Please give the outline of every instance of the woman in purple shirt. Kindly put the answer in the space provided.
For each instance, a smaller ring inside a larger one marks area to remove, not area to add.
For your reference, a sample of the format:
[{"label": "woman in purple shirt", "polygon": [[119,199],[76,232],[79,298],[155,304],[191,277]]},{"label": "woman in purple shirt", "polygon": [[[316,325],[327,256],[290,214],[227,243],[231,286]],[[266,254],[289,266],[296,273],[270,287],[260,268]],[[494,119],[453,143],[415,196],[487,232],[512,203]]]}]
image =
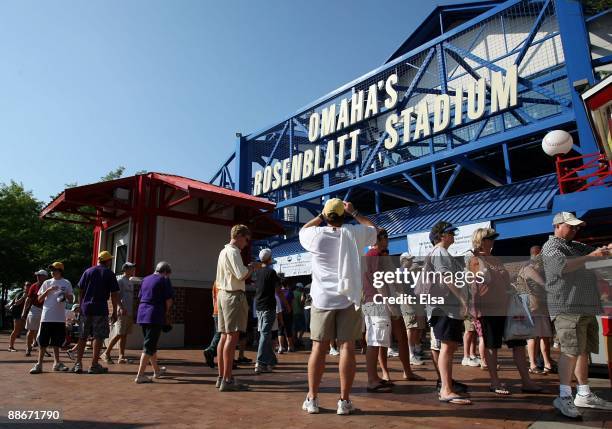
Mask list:
[{"label": "woman in purple shirt", "polygon": [[158,378],[165,373],[165,367],[159,367],[157,361],[157,345],[163,327],[170,324],[170,312],[173,302],[173,290],[169,277],[171,273],[171,266],[166,262],[158,262],[154,273],[144,278],[141,285],[139,294],[140,302],[137,315],[137,323],[142,326],[144,340],[138,373],[135,379],[135,383],[151,383],[152,379],[144,375],[147,366],[150,361],[154,371],[153,378]]}]

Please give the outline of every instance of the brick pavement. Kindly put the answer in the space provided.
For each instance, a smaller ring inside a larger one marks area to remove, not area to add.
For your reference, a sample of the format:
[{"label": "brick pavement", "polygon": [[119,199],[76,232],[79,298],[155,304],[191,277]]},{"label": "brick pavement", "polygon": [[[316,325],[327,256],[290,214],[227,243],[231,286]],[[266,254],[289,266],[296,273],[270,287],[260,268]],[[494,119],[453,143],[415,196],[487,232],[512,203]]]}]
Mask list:
[{"label": "brick pavement", "polygon": [[[307,389],[306,372],[307,351],[281,355],[276,373],[257,376],[248,368],[238,370],[235,375],[252,385],[252,392],[220,393],[214,387],[216,372],[202,364],[200,350],[161,350],[160,358],[169,370],[169,376],[151,385],[137,385],[132,382],[137,368],[135,364],[110,365],[110,373],[105,375],[78,375],[47,372],[40,375],[28,375],[34,359],[24,357],[23,352],[7,353],[7,334],[0,334],[0,379],[2,383],[0,407],[42,408],[61,407],[64,413],[64,423],[41,427],[82,428],[214,427],[223,428],[328,428],[344,425],[354,428],[461,428],[472,427],[495,428],[524,428],[536,423],[533,427],[562,428],[577,427],[554,412],[551,405],[554,395],[526,395],[520,393],[517,377],[506,351],[502,354],[501,375],[508,383],[514,394],[506,399],[487,392],[487,376],[478,368],[459,367],[455,378],[469,382],[474,406],[440,404],[434,392],[435,372],[430,362],[416,371],[429,380],[425,382],[410,382],[398,381],[393,393],[377,394],[365,393],[365,356],[358,355],[358,368],[353,397],[358,413],[350,416],[335,416],[335,406],[338,396],[337,357],[329,357],[320,398],[323,409],[321,415],[307,415],[300,409]],[[587,411],[579,425],[585,427],[612,428],[612,413],[603,411]],[[596,392],[605,398],[612,399],[607,380],[592,380]],[[543,385],[556,392],[558,379],[555,375],[536,377]],[[389,359],[395,378],[401,377],[398,359]],[[17,348],[23,349],[23,341],[18,339]],[[138,352],[132,351],[128,354],[136,359]],[[47,357],[46,371],[52,368]],[[254,352],[248,352],[247,356],[254,358]],[[83,363],[88,367],[87,356]]]}]

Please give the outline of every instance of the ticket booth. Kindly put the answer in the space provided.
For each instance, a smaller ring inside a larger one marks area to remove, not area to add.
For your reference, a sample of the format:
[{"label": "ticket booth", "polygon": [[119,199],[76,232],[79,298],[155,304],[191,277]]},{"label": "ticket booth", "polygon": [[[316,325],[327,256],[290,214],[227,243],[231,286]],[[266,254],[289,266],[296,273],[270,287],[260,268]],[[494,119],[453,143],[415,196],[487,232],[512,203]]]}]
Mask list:
[{"label": "ticket booth", "polygon": [[[200,346],[208,342],[212,334],[212,306],[211,287],[215,277],[218,253],[230,239],[230,230],[233,225],[241,223],[250,227],[254,240],[283,233],[283,227],[270,216],[275,204],[268,200],[184,177],[159,173],[148,173],[119,179],[66,189],[41,211],[40,218],[85,224],[93,227],[93,244],[92,264],[97,264],[97,254],[102,250],[110,250],[114,257],[112,267],[118,274],[125,260],[136,263],[136,276],[133,280],[137,291],[140,279],[153,272],[156,263],[161,260],[169,261],[173,270],[171,278],[175,292],[175,303],[173,309],[173,331],[162,336],[160,345],[167,347]],[[128,347],[142,347],[142,337],[139,329],[134,329],[128,341]],[[248,247],[242,255],[246,263],[252,258]]]}]

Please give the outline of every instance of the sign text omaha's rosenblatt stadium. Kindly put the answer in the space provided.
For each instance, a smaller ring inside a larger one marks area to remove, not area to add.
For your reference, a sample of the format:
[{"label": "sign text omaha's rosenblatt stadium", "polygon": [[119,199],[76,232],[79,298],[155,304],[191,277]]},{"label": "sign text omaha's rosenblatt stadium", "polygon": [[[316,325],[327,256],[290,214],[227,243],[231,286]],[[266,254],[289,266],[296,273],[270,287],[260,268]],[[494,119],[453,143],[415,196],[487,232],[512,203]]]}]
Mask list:
[{"label": "sign text omaha's rosenblatt stadium", "polygon": [[[465,88],[457,87],[454,95],[440,94],[434,96],[431,113],[426,99],[397,113],[398,93],[396,87],[398,80],[397,74],[392,74],[383,80],[369,86],[368,90],[353,91],[352,97],[342,99],[338,105],[332,104],[310,115],[308,134],[309,141],[313,143],[330,135],[353,128],[353,130],[327,141],[327,147],[322,154],[320,145],[274,163],[255,173],[254,178],[253,195],[260,195],[357,161],[358,152],[358,137],[362,130],[353,126],[379,113],[379,97],[384,97],[384,107],[388,113],[385,122],[386,138],[384,142],[385,149],[392,150],[399,144],[401,134],[402,144],[419,140],[444,131],[451,125],[456,126],[461,125],[465,119],[463,113],[467,116],[466,122],[479,120],[485,113],[486,95],[490,95],[489,105],[490,113],[495,113],[516,106],[518,95],[517,84],[518,78],[516,65],[509,67],[505,76],[500,72],[491,72],[489,92],[484,78],[472,82]],[[433,112],[433,120],[429,119]]]}]

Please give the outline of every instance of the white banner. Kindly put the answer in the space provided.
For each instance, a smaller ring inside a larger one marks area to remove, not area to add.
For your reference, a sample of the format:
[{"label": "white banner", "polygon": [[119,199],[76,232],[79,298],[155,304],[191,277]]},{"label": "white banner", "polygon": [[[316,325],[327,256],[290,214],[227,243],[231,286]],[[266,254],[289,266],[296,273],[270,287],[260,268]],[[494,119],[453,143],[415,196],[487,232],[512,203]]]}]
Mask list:
[{"label": "white banner", "polygon": [[306,252],[300,253],[291,255],[274,258],[276,262],[274,268],[278,274],[284,274],[285,277],[292,277],[311,274],[311,254]]},{"label": "white banner", "polygon": [[[454,244],[448,249],[450,254],[454,256],[464,256],[472,247],[471,242],[473,232],[479,228],[487,228],[491,227],[491,221],[459,226],[456,232]],[[408,234],[407,237],[409,252],[413,255],[419,257],[424,257],[434,248],[429,239],[429,231],[418,233]]]}]

